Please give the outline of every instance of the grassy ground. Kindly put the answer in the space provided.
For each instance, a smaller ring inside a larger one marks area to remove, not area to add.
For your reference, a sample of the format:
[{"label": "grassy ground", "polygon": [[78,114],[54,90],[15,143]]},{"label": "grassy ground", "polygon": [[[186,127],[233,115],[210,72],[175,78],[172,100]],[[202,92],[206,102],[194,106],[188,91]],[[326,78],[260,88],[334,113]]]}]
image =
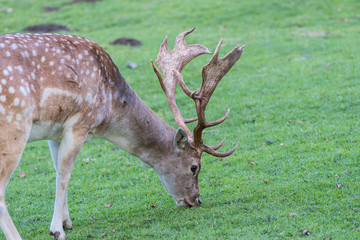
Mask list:
[{"label": "grassy ground", "polygon": [[[219,39],[223,39],[223,55],[237,44],[247,44],[243,56],[218,87],[208,107],[207,115],[214,119],[222,115],[228,106],[232,110],[227,121],[204,136],[210,145],[227,135],[226,151],[239,142],[239,148],[232,156],[221,161],[208,155],[204,155],[199,182],[203,204],[194,210],[177,208],[153,171],[142,167],[139,160],[100,139],[86,144],[78,157],[70,184],[69,202],[74,228],[66,233],[69,239],[202,239],[358,239],[360,235],[360,175],[359,152],[360,130],[359,65],[360,28],[360,3],[356,0],[311,0],[193,1],[125,1],[105,0],[94,4],[84,3],[62,5],[66,1],[24,0],[8,1],[0,0],[0,33],[18,32],[30,24],[54,23],[67,25],[73,34],[87,37],[99,43],[108,51],[129,83],[148,105],[173,126],[173,119],[155,75],[151,70],[150,59],[156,59],[159,45],[168,33],[170,46],[177,34],[195,26],[197,30],[186,39],[190,43],[201,43],[213,51]],[[49,239],[48,230],[52,215],[55,187],[55,174],[46,141],[28,144],[21,162],[7,186],[7,204],[15,224],[24,239]],[[200,70],[211,56],[201,56],[184,69],[183,75],[190,88],[195,89],[200,85]],[[141,47],[114,46],[109,43],[119,37],[132,37],[144,42]],[[192,117],[194,112],[192,102],[179,92],[178,101],[185,116]],[[45,12],[43,6],[62,6],[57,12]],[[132,70],[125,67],[128,61],[137,62],[138,68]],[[26,177],[20,178],[20,173],[26,173]],[[150,206],[157,202],[156,208]]]}]

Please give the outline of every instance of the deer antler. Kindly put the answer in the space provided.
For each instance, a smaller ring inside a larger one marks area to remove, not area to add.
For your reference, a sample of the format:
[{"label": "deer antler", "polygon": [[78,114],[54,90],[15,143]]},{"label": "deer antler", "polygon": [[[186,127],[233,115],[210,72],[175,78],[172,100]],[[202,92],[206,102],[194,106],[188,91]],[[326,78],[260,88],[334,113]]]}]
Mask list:
[{"label": "deer antler", "polygon": [[168,37],[166,36],[162,44],[161,44],[159,53],[156,62],[162,71],[164,76],[164,80],[162,79],[161,74],[152,61],[151,60],[152,66],[159,80],[161,86],[167,97],[167,101],[175,118],[175,121],[179,127],[183,128],[187,132],[188,136],[191,132],[188,128],[185,123],[194,121],[197,119],[190,119],[188,120],[183,118],[176,104],[175,98],[175,94],[177,82],[173,74],[173,70],[181,72],[184,67],[193,59],[198,56],[204,54],[208,54],[212,53],[204,46],[198,44],[192,45],[187,45],[185,41],[185,37],[189,34],[193,32],[196,28],[192,28],[192,29],[178,35],[176,39],[174,49],[169,51],[167,47],[167,41]]},{"label": "deer antler", "polygon": [[[209,52],[206,48],[200,45],[194,45],[190,46],[185,44],[184,37],[194,30],[194,28],[181,34],[177,37],[174,50],[169,53],[166,47],[167,36],[161,46],[157,62],[164,73],[165,80],[163,82],[160,73],[152,63],[154,70],[167,97],[171,109],[174,114],[175,120],[178,126],[184,128],[187,132],[194,148],[199,149],[214,156],[221,157],[225,157],[230,155],[236,150],[237,145],[229,152],[222,153],[215,151],[223,145],[225,139],[215,146],[211,147],[204,144],[202,138],[202,133],[205,128],[211,127],[222,123],[228,116],[230,109],[218,120],[211,122],[206,121],[205,116],[205,110],[210,98],[218,84],[224,76],[239,59],[245,46],[238,46],[233,49],[224,58],[219,58],[219,51],[222,40],[218,43],[214,54],[208,64],[203,67],[202,72],[202,84],[199,92],[189,90],[184,81],[180,72],[186,64],[198,55]],[[194,100],[197,114],[197,118],[189,119],[183,119],[176,105],[175,98],[175,90],[178,81],[185,94]],[[198,120],[194,128],[192,135],[186,125],[186,123]],[[180,50],[185,52],[179,53]],[[188,48],[183,47],[188,46]]]}]

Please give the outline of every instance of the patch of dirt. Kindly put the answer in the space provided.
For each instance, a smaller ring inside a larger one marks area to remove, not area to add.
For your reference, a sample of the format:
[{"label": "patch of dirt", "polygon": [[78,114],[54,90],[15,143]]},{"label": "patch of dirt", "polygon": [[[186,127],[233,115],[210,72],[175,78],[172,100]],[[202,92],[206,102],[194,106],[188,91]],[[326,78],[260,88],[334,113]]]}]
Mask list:
[{"label": "patch of dirt", "polygon": [[49,11],[49,12],[53,11],[57,11],[60,10],[60,7],[54,6],[47,6],[43,8],[45,11]]},{"label": "patch of dirt", "polygon": [[46,32],[63,31],[70,31],[70,30],[67,26],[63,25],[51,24],[41,24],[39,25],[32,25],[27,27],[23,29],[23,31],[36,32]]},{"label": "patch of dirt", "polygon": [[117,44],[124,45],[137,46],[141,46],[142,44],[139,40],[135,39],[127,38],[119,38],[114,41],[110,43],[117,46]]},{"label": "patch of dirt", "polygon": [[70,5],[82,2],[93,3],[101,1],[99,0],[73,0],[73,1],[65,3],[65,4]]}]

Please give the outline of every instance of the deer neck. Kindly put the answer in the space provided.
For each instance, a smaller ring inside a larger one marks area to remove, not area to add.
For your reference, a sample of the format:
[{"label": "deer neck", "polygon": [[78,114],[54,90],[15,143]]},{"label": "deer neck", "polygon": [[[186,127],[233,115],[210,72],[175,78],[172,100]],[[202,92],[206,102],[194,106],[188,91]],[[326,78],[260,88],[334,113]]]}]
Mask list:
[{"label": "deer neck", "polygon": [[169,152],[172,148],[172,143],[175,132],[176,131],[160,118],[153,110],[149,108],[127,84],[124,80],[125,87],[124,85],[121,89],[124,93],[113,106],[115,114],[105,134],[105,139],[113,143],[122,149],[138,157],[147,165],[153,166]]}]

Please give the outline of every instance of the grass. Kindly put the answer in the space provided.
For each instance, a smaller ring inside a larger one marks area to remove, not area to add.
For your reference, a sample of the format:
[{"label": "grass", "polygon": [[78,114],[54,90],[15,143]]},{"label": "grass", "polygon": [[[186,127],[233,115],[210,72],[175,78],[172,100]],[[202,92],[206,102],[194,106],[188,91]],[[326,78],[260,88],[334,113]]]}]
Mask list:
[{"label": "grass", "polygon": [[[77,159],[70,184],[69,203],[74,229],[66,232],[69,239],[105,238],[114,239],[359,239],[360,189],[359,119],[360,107],[359,64],[360,24],[360,3],[355,0],[335,0],[219,1],[186,0],[180,1],[124,1],[106,0],[93,4],[81,3],[62,6],[65,1],[8,1],[0,0],[0,9],[11,8],[12,12],[0,11],[0,33],[19,32],[28,25],[48,23],[65,24],[72,30],[71,34],[84,36],[102,45],[110,54],[129,83],[147,104],[171,125],[175,126],[164,96],[150,65],[150,59],[155,59],[164,36],[168,33],[170,48],[177,34],[196,26],[196,31],[187,38],[188,43],[201,43],[213,52],[219,39],[223,38],[222,55],[238,44],[247,44],[243,56],[218,86],[208,107],[207,116],[213,119],[221,116],[228,106],[232,111],[226,122],[205,135],[205,141],[211,145],[226,135],[228,141],[223,150],[229,150],[235,143],[239,143],[238,149],[232,156],[222,160],[204,154],[199,182],[203,204],[194,210],[177,208],[153,171],[142,167],[139,160],[101,139],[86,143]],[[7,190],[7,205],[14,222],[24,239],[49,239],[48,230],[52,215],[55,187],[55,173],[45,141],[27,144],[22,160],[10,181]],[[201,68],[211,56],[201,56],[184,69],[183,76],[191,89],[199,88],[201,81]],[[109,43],[119,37],[132,37],[144,42],[141,47],[114,46]],[[185,116],[191,117],[194,113],[192,102],[179,91],[178,101]],[[49,5],[62,7],[58,12],[45,12],[42,8]],[[138,69],[125,68],[127,61],[137,62]],[[24,172],[28,175],[19,179],[19,174]],[[311,235],[302,235],[306,229]],[[111,207],[104,206],[113,203]]]}]

